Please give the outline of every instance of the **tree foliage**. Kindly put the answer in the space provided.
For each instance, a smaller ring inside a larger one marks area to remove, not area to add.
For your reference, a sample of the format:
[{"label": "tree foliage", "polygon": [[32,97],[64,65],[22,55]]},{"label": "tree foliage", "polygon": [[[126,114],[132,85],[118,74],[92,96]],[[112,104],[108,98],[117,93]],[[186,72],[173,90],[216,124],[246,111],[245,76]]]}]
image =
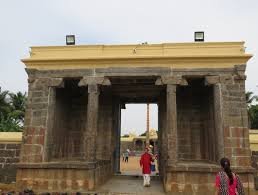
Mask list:
[{"label": "tree foliage", "polygon": [[246,99],[248,112],[249,128],[254,129],[258,129],[258,104],[253,104],[253,103],[258,101],[258,96],[254,95],[253,92],[246,92]]},{"label": "tree foliage", "polygon": [[250,122],[251,129],[258,129],[258,104],[256,105],[251,105],[248,111],[249,112]]},{"label": "tree foliage", "polygon": [[23,93],[19,92],[15,94],[16,93],[11,93],[8,91],[2,91],[0,87],[0,131],[22,131],[24,121],[25,109],[25,105],[27,97],[26,93]]}]

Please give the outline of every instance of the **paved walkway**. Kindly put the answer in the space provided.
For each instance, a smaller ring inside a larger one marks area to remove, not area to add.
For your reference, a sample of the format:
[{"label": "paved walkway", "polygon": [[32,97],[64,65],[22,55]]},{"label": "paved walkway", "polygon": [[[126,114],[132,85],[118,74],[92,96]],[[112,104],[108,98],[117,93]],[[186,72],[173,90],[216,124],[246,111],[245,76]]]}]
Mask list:
[{"label": "paved walkway", "polygon": [[122,176],[114,176],[113,178],[108,181],[104,185],[100,187],[99,191],[108,193],[112,194],[131,195],[165,195],[161,181],[156,178],[151,181],[151,186],[149,187],[143,187],[143,182],[142,177]]}]

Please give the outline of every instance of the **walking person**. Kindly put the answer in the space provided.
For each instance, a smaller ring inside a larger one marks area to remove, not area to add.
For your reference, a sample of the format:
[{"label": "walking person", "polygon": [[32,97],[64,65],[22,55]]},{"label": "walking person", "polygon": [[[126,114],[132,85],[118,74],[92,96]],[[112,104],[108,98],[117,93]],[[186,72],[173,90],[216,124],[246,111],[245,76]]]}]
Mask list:
[{"label": "walking person", "polygon": [[242,195],[246,194],[244,192],[243,186],[238,175],[231,171],[230,167],[230,163],[229,159],[225,158],[221,158],[220,162],[222,169],[216,176],[216,195]]},{"label": "walking person", "polygon": [[147,147],[145,148],[145,152],[146,153],[142,154],[140,161],[140,166],[142,167],[143,179],[143,186],[146,187],[150,187],[150,180],[151,168],[152,156],[149,152],[149,148]]},{"label": "walking person", "polygon": [[126,153],[122,152],[122,162],[125,162],[125,154]]}]

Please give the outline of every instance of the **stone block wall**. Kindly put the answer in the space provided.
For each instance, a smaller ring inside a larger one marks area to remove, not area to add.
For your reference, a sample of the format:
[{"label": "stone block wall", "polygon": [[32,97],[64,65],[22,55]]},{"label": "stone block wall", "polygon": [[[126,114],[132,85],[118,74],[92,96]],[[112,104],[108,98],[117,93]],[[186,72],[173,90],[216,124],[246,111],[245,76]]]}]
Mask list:
[{"label": "stone block wall", "polygon": [[39,166],[35,165],[31,165],[30,170],[28,167],[24,168],[21,165],[17,172],[17,187],[20,191],[24,189],[24,185],[25,187],[33,189],[34,192],[42,192],[46,191],[51,192],[58,192],[56,191],[65,192],[73,192],[93,190],[99,185],[105,182],[110,176],[112,171],[110,162],[104,161],[92,165],[94,167],[90,167],[84,163],[71,163],[67,162],[59,163],[51,163]]},{"label": "stone block wall", "polygon": [[0,183],[10,183],[16,181],[16,163],[20,162],[19,161],[20,150],[21,144],[17,143],[1,143],[0,141]]},{"label": "stone block wall", "polygon": [[21,156],[20,161],[26,163],[33,163],[42,162],[44,157],[44,145],[46,138],[46,134],[47,122],[49,101],[48,97],[50,92],[48,85],[49,79],[42,79],[36,80],[32,78],[28,79],[29,85],[29,89],[28,93],[27,104],[25,114],[24,129],[23,140],[23,144],[21,150]]}]

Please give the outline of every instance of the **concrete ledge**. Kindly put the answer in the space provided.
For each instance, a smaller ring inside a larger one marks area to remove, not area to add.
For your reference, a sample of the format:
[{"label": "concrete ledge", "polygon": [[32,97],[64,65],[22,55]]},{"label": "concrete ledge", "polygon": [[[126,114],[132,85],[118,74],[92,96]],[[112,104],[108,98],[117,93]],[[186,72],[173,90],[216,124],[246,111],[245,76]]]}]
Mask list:
[{"label": "concrete ledge", "polygon": [[29,163],[31,164],[25,163],[19,163],[17,164],[17,168],[24,169],[50,169],[54,168],[61,169],[83,169],[88,170],[95,169],[98,167],[110,164],[110,161],[106,160],[107,161],[101,160],[103,161],[91,162],[87,162],[71,161],[63,162],[65,161],[59,162],[54,162],[36,163]]},{"label": "concrete ledge", "polygon": [[[197,162],[191,162],[185,161],[187,162],[179,162],[175,165],[167,166],[167,171],[174,172],[197,172],[204,173],[202,172],[209,173],[215,173],[221,170],[221,169],[220,165],[212,163],[206,162],[201,162],[203,161]],[[231,167],[234,172],[241,173],[254,173],[255,171],[255,169],[250,166],[251,167],[235,167],[233,166]]]}]

